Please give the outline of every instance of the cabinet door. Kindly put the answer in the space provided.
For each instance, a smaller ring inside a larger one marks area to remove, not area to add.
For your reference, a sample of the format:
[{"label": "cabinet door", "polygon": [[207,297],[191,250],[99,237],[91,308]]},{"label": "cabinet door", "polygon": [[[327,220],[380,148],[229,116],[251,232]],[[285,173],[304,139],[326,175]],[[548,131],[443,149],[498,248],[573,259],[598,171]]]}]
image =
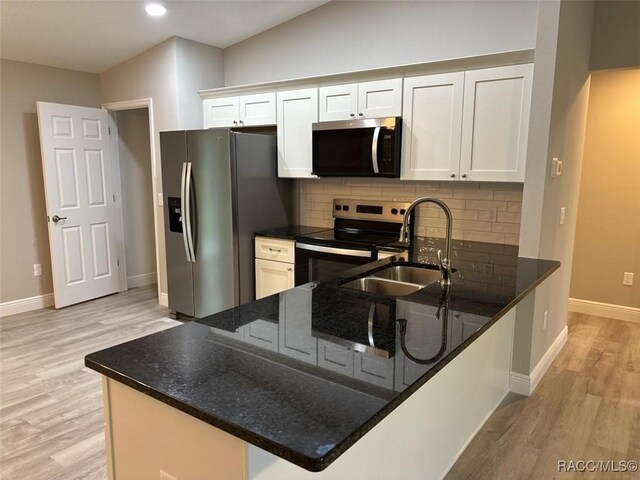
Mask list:
[{"label": "cabinet door", "polygon": [[276,323],[261,319],[258,319],[244,326],[244,340],[248,343],[273,351],[278,351],[278,324]]},{"label": "cabinet door", "polygon": [[349,376],[353,376],[354,368],[354,351],[352,347],[347,346],[327,341],[322,339],[318,339],[318,366],[342,374]]},{"label": "cabinet door", "polygon": [[469,180],[523,182],[524,178],[531,100],[533,64],[519,65],[469,71],[465,74],[464,102],[460,172],[461,178]]},{"label": "cabinet door", "polygon": [[402,115],[402,78],[360,83],[358,86],[358,110],[357,114],[358,118],[366,118],[393,117]]},{"label": "cabinet door", "polygon": [[255,259],[256,299],[258,299],[287,290],[294,287],[294,265],[286,263],[260,259]]},{"label": "cabinet door", "polygon": [[319,88],[319,121],[325,121],[348,120],[356,117],[358,96],[358,84],[341,85],[322,87]]},{"label": "cabinet door", "polygon": [[383,358],[372,354],[360,352],[355,352],[354,359],[354,377],[381,387],[389,389],[393,389],[394,385],[394,358]]},{"label": "cabinet door", "polygon": [[247,95],[239,97],[239,124],[242,126],[251,126],[272,125],[276,125],[276,97],[275,93],[267,93],[263,94]]},{"label": "cabinet door", "polygon": [[317,364],[318,358],[317,351],[318,339],[312,335],[312,285],[303,285],[279,295],[279,316],[280,320],[279,337],[279,352],[290,357],[313,365]]},{"label": "cabinet door", "polygon": [[459,166],[462,129],[464,72],[405,78],[403,103],[404,109],[403,123],[402,170],[401,178],[408,180],[444,180],[457,179]]},{"label": "cabinet door", "polygon": [[278,176],[290,178],[306,178],[311,177],[312,163],[312,124],[318,120],[318,88],[293,91],[277,92],[277,116],[278,170]]},{"label": "cabinet door", "polygon": [[228,98],[224,98],[208,99],[203,101],[205,124],[205,128],[233,127],[238,125],[239,111],[239,101],[238,97],[230,97]]}]

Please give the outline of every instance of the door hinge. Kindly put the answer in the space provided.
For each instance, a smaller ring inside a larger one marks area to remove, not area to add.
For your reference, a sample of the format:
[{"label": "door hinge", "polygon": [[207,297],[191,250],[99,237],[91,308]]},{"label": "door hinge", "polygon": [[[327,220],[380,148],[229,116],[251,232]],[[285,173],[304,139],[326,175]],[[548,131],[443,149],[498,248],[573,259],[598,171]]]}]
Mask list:
[{"label": "door hinge", "polygon": [[111,129],[109,125],[108,130],[109,135],[111,135]]},{"label": "door hinge", "polygon": [[116,198],[115,195],[112,195],[114,203],[116,202]]},{"label": "door hinge", "polygon": [[119,268],[120,264],[119,259],[117,259],[117,265]]}]

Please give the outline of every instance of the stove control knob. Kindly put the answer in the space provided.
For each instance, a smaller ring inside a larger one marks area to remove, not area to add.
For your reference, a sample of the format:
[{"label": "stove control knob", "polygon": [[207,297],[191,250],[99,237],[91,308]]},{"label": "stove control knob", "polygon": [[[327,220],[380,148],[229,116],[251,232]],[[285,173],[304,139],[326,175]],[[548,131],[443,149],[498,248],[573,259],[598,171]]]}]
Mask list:
[{"label": "stove control knob", "polygon": [[406,211],[405,209],[401,209],[400,212],[401,215],[403,215],[407,212]]},{"label": "stove control knob", "polygon": [[342,207],[343,211],[347,211],[349,210],[349,206],[347,205],[345,205]]},{"label": "stove control knob", "polygon": [[392,214],[394,215],[398,214],[398,209],[394,208],[392,208],[391,211]]},{"label": "stove control knob", "polygon": [[342,208],[342,206],[340,205],[335,205],[335,210],[341,210]]}]

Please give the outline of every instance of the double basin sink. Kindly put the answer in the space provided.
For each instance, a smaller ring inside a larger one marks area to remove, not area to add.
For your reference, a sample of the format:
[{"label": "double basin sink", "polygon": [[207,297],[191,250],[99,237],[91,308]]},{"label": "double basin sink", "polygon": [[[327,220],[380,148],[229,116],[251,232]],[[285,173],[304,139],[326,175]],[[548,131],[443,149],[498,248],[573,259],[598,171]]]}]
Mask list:
[{"label": "double basin sink", "polygon": [[405,265],[392,265],[385,269],[377,271],[365,277],[350,281],[343,284],[340,286],[366,292],[394,296],[403,296],[408,295],[442,279],[442,274],[438,268],[434,266],[426,265],[420,267]]}]

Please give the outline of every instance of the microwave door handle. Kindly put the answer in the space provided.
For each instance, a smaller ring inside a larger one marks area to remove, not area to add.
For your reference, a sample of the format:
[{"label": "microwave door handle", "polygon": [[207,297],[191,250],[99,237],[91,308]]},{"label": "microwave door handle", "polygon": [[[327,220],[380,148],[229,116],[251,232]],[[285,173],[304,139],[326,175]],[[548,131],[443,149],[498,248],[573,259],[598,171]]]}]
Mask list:
[{"label": "microwave door handle", "polygon": [[182,225],[182,233],[185,252],[187,262],[191,263],[191,258],[189,249],[188,245],[187,232],[187,225],[185,213],[186,213],[186,197],[185,186],[186,176],[187,162],[183,162],[182,167],[181,183],[180,204],[181,202],[180,209]]},{"label": "microwave door handle", "polygon": [[372,164],[374,173],[379,174],[378,155],[378,141],[381,127],[375,127],[373,137],[371,150],[372,154]]}]

